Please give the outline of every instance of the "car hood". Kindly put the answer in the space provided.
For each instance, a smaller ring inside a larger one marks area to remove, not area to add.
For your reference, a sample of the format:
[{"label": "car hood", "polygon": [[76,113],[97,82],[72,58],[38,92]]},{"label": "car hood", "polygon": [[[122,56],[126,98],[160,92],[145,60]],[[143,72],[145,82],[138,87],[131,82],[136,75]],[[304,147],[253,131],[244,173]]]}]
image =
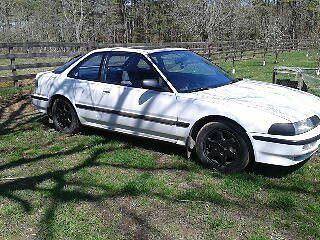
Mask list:
[{"label": "car hood", "polygon": [[256,111],[264,111],[292,122],[299,121],[315,115],[320,116],[320,98],[310,94],[297,90],[269,83],[247,80],[243,80],[238,82],[213,89],[198,92],[190,93],[190,97],[200,100],[206,101],[210,101],[221,104],[228,104],[228,108],[233,102],[238,107],[244,107],[251,108],[252,114]]}]

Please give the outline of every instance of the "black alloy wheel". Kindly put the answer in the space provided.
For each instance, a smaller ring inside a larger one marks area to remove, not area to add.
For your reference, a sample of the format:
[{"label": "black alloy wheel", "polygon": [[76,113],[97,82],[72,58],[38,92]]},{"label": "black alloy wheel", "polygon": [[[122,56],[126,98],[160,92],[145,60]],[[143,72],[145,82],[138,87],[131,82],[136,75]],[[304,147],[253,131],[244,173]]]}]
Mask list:
[{"label": "black alloy wheel", "polygon": [[211,122],[202,127],[198,134],[196,141],[196,151],[199,158],[202,163],[223,173],[232,173],[239,172],[247,166],[249,162],[249,148],[248,139],[246,135],[242,131],[231,125],[220,122]]},{"label": "black alloy wheel", "polygon": [[203,150],[205,155],[209,160],[222,165],[227,165],[235,161],[236,161],[238,155],[241,150],[240,144],[236,136],[231,132],[227,130],[223,129],[216,129],[211,132],[206,136],[204,144],[204,148]]},{"label": "black alloy wheel", "polygon": [[54,101],[52,108],[52,116],[54,125],[57,130],[64,133],[74,133],[79,129],[80,125],[80,123],[77,114],[72,105],[69,101],[63,98],[59,98]]}]

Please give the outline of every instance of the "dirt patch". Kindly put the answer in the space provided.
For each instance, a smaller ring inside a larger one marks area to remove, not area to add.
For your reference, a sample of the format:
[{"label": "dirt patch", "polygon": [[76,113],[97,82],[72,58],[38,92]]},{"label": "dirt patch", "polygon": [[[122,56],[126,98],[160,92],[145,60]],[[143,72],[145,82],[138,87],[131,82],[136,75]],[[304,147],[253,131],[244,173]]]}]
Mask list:
[{"label": "dirt patch", "polygon": [[3,99],[0,98],[0,124],[2,124],[2,127],[9,127],[17,121],[22,119],[22,118],[34,116],[34,115],[39,114],[31,104],[31,99],[30,95],[25,93],[26,94],[20,95],[21,94],[12,96],[10,99],[5,98]]},{"label": "dirt patch", "polygon": [[29,112],[33,112],[34,110],[34,109],[30,103],[31,103],[31,98],[27,95],[23,95],[21,96],[16,96],[12,99],[8,101],[6,101],[0,105],[1,109],[3,108],[3,112],[7,114],[11,114],[20,110],[22,105],[26,105],[26,107],[22,109],[25,111],[21,112],[22,116],[23,115]]},{"label": "dirt patch", "polygon": [[[17,83],[17,87],[20,86],[18,87],[28,86],[32,85],[34,83],[34,79],[25,79],[27,80],[19,81]],[[6,81],[4,82],[0,82],[0,88],[5,88],[14,87],[14,82],[12,81]]]}]

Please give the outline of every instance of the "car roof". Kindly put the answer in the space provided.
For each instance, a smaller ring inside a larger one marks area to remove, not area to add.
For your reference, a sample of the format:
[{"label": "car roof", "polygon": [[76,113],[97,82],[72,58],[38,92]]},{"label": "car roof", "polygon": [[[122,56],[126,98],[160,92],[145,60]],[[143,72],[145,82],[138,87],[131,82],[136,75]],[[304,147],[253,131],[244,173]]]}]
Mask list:
[{"label": "car roof", "polygon": [[141,47],[115,47],[113,48],[105,48],[93,50],[91,53],[92,53],[96,52],[113,51],[132,52],[144,54],[148,54],[157,52],[174,51],[178,51],[187,50],[189,49],[181,48],[161,48],[145,49]]}]

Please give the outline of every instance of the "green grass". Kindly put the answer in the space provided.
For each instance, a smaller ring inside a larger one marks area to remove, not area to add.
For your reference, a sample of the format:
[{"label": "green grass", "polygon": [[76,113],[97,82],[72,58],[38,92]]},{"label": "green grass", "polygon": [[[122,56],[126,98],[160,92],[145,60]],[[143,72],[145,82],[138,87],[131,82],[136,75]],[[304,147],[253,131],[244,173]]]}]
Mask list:
[{"label": "green grass", "polygon": [[[28,98],[20,97],[31,89],[23,89],[18,91],[10,89],[0,91],[0,239],[168,239],[320,239],[320,157],[316,156],[306,164],[291,174],[278,178],[271,178],[252,172],[230,175],[223,175],[204,168],[194,160],[187,160],[184,155],[184,149],[174,145],[91,129],[83,129],[78,135],[64,135],[56,132],[43,116],[39,114],[30,106]],[[243,66],[241,71],[260,76],[261,80],[270,75],[268,71],[264,72],[265,67],[251,66],[247,63],[240,64],[248,64],[250,71]],[[258,63],[259,59],[250,61]]]},{"label": "green grass", "polygon": [[[316,51],[309,52],[308,58],[305,51],[292,51],[279,54],[278,59],[278,63],[275,63],[275,55],[266,55],[266,64],[267,65],[263,66],[263,59],[261,56],[250,60],[236,61],[235,66],[236,72],[235,77],[244,78],[248,78],[261,81],[272,82],[272,78],[273,68],[276,66],[299,67],[311,68],[316,68],[318,65],[318,61],[319,57],[316,53]],[[223,61],[216,63],[230,73],[232,72],[232,62],[230,61],[225,62]]]}]

